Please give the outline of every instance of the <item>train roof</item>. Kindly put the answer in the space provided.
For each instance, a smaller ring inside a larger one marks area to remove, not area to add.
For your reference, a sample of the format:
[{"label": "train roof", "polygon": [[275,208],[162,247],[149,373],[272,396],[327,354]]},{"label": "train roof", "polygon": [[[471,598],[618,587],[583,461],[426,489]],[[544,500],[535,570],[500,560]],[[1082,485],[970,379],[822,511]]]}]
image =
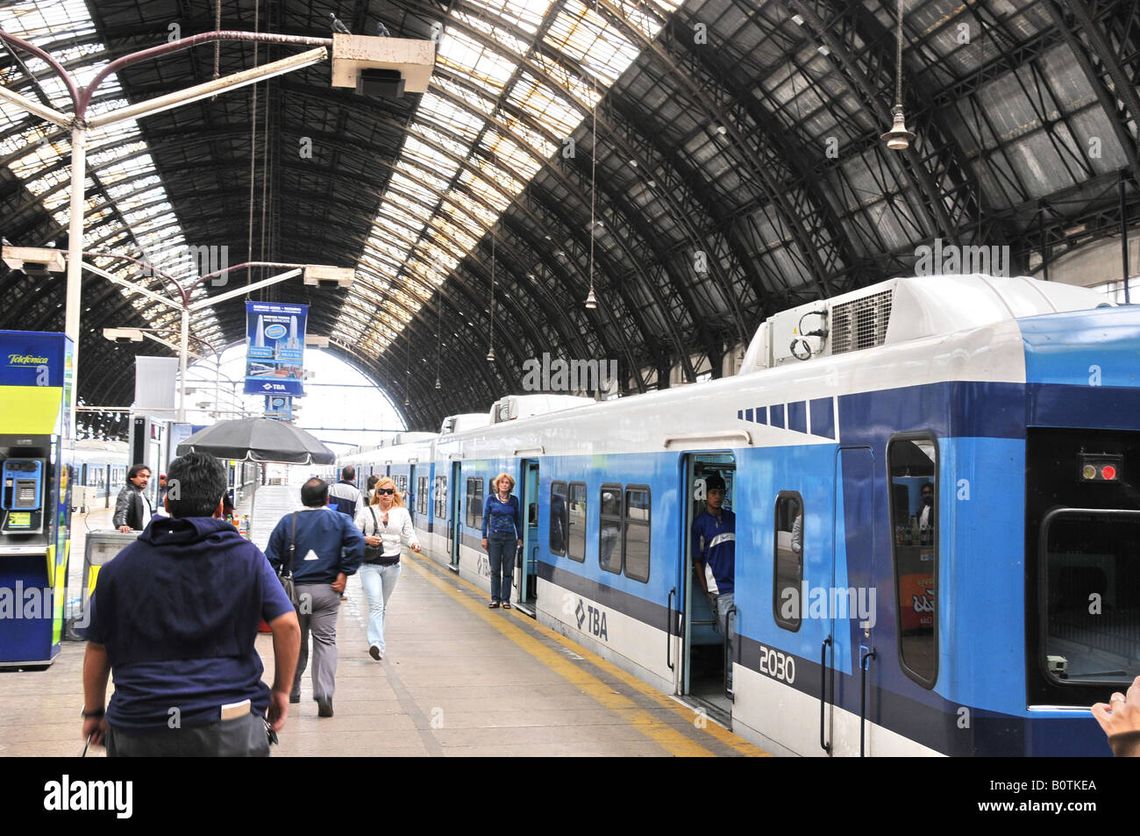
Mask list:
[{"label": "train roof", "polygon": [[1090,289],[1024,277],[997,277],[983,274],[914,276],[895,278],[831,298],[809,303],[775,314],[759,326],[737,374],[747,374],[780,365],[962,331],[1036,315],[1090,309],[1109,302],[1101,293]]},{"label": "train roof", "polygon": [[[837,439],[741,419],[740,415],[756,406],[826,399],[834,405],[836,396],[951,380],[1025,382],[1026,349],[1019,321],[1029,317],[1112,306],[1096,291],[1023,277],[1009,278],[977,275],[897,278],[842,296],[776,314],[761,326],[741,374],[697,384],[684,385],[439,437],[436,458],[479,458],[574,453],[609,454],[670,449],[718,449],[775,444],[836,443]],[[811,362],[772,360],[795,339],[808,340]],[[840,340],[858,335],[854,346],[842,347]],[[809,332],[825,330],[826,336],[811,336]]]}]

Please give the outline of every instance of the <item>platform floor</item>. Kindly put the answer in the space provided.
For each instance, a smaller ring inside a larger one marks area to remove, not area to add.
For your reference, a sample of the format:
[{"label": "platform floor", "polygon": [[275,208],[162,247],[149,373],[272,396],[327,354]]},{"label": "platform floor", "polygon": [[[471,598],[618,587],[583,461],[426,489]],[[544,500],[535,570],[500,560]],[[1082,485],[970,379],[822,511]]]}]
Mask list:
[{"label": "platform floor", "polygon": [[[407,556],[386,627],[387,655],[381,663],[368,657],[364,630],[366,606],[358,580],[351,578],[338,621],[339,660],[333,718],[318,718],[308,674],[303,684],[301,704],[293,706],[274,755],[381,756],[743,756],[764,754],[760,749],[515,610],[487,609],[484,593],[426,557]],[[0,755],[75,756],[83,749],[80,734],[82,643],[66,641],[55,663],[44,672],[0,672]],[[266,667],[265,681],[272,681],[272,637],[263,634],[256,642]],[[263,511],[289,502],[262,487],[255,507]],[[81,564],[83,520],[77,518],[76,554]],[[98,511],[89,520],[92,528],[103,527]],[[254,537],[269,535],[254,521]]]}]

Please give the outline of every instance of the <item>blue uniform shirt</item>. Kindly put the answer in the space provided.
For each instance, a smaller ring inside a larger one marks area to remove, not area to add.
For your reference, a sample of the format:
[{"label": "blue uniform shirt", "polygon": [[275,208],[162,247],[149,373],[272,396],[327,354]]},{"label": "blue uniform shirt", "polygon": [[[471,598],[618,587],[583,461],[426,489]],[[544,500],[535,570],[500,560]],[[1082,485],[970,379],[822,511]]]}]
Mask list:
[{"label": "blue uniform shirt", "polygon": [[693,559],[703,562],[709,592],[715,594],[734,593],[735,535],[735,515],[731,510],[723,509],[719,518],[706,510],[695,519],[692,528],[693,546],[692,551]]},{"label": "blue uniform shirt", "polygon": [[264,715],[269,703],[269,687],[261,681],[263,666],[254,645],[260,618],[270,621],[294,609],[263,553],[223,520],[197,516],[192,518],[156,518],[133,542],[102,567],[89,611],[89,625],[81,631],[86,639],[105,646],[116,686],[105,715],[110,726],[133,732],[168,729],[175,718],[185,728],[220,721],[220,706],[250,699],[252,712]]}]

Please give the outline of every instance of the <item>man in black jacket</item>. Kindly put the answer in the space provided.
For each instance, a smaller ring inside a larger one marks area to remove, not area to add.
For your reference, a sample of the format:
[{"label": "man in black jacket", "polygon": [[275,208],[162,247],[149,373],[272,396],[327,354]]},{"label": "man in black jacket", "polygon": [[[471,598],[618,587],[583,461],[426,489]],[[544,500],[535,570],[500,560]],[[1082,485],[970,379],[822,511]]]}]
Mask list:
[{"label": "man in black jacket", "polygon": [[151,475],[150,469],[144,464],[134,464],[128,472],[127,482],[119,492],[113,517],[113,525],[121,532],[142,531],[149,524],[152,513],[152,506],[145,492]]}]

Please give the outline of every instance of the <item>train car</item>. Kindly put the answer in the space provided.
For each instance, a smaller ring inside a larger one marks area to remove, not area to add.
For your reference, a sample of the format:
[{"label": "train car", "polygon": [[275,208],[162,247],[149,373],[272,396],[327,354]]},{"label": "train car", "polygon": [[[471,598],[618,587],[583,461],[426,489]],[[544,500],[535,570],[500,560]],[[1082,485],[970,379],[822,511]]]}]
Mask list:
[{"label": "train car", "polygon": [[[440,435],[434,444],[434,477],[450,484],[434,520],[430,554],[472,580],[487,585],[476,512],[495,473],[513,473],[526,518],[525,558],[515,575],[517,603],[536,618],[774,752],[805,755],[1108,755],[1105,739],[1087,709],[1140,674],[1140,498],[1133,484],[1140,462],[1140,310],[1111,306],[1097,292],[1029,279],[971,275],[896,279],[776,315],[760,326],[737,376]],[[736,529],[734,640],[720,634],[693,576],[692,525],[702,507],[704,481],[713,471],[725,480]]]},{"label": "train car", "polygon": [[72,459],[75,480],[72,491],[72,512],[86,513],[99,509],[112,508],[120,488],[125,484],[128,467],[128,446],[125,442],[110,441],[81,440],[76,443]]}]

